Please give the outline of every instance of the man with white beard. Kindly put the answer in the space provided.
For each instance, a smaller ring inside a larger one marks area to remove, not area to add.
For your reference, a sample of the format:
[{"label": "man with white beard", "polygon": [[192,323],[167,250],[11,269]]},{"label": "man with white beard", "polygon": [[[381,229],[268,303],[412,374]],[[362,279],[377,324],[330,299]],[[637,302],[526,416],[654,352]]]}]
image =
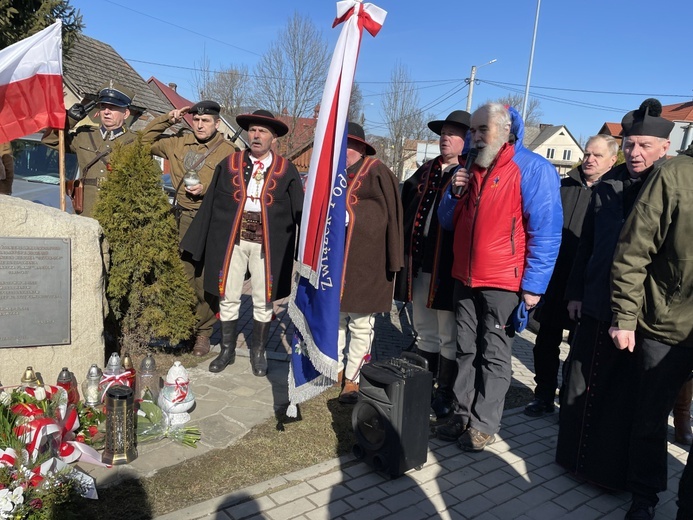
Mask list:
[{"label": "man with white beard", "polygon": [[528,311],[537,305],[549,282],[561,242],[562,216],[558,173],[547,160],[523,147],[524,124],[516,109],[491,102],[477,109],[471,118],[472,143],[479,153],[471,170],[461,169],[455,174],[454,185],[464,190],[458,197],[451,188],[447,190],[437,212],[442,228],[454,230],[452,275],[455,280],[454,297],[457,327],[458,371],[454,389],[458,403],[452,420],[436,429],[437,436],[443,440],[456,441],[464,451],[480,451],[495,441],[495,434],[499,431],[505,396],[511,381],[511,352],[512,338],[506,326],[514,310],[521,301]]}]

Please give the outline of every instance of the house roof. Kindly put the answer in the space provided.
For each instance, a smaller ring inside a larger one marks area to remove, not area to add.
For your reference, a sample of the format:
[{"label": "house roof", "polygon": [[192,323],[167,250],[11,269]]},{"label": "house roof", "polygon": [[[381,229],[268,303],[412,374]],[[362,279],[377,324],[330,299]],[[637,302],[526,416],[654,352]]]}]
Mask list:
[{"label": "house roof", "polygon": [[289,126],[289,133],[292,134],[291,143],[291,150],[287,150],[288,142],[286,139],[279,139],[278,152],[283,156],[292,161],[299,171],[308,171],[310,163],[314,141],[314,136],[317,123],[317,118],[296,118],[294,124],[294,118],[283,114],[276,117]]},{"label": "house roof", "polygon": [[605,135],[610,135],[614,137],[620,137],[622,130],[622,125],[619,123],[605,122],[602,126],[598,133]]},{"label": "house roof", "polygon": [[688,101],[688,102],[669,105],[662,106],[662,117],[671,121],[693,121],[693,101]]},{"label": "house roof", "polygon": [[[194,103],[177,93],[177,91],[167,85],[164,84],[153,76],[146,81],[154,91],[157,92],[176,109],[179,109],[186,106],[192,106]],[[187,113],[184,118],[191,127],[193,123],[192,115]]]},{"label": "house roof", "polygon": [[121,84],[134,93],[132,107],[160,114],[165,113],[171,110],[171,105],[156,95],[142,78],[111,46],[97,40],[81,34],[76,39],[70,55],[63,60],[63,79],[66,85],[74,92],[83,97],[96,97],[100,88],[111,80]]},{"label": "house roof", "polygon": [[530,126],[526,126],[523,139],[523,145],[527,148],[529,148],[529,145],[534,142],[541,132],[540,127]]}]

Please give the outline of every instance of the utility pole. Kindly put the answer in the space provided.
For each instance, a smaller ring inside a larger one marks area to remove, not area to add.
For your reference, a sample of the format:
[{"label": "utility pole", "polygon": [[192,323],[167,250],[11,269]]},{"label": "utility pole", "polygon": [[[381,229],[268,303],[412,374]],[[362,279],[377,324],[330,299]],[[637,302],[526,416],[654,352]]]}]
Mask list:
[{"label": "utility pole", "polygon": [[478,67],[476,66],[472,66],[471,71],[470,77],[466,80],[469,84],[469,88],[467,100],[466,111],[471,114],[472,99],[474,86],[476,79],[476,73],[478,68],[495,63],[498,59],[494,59]]}]

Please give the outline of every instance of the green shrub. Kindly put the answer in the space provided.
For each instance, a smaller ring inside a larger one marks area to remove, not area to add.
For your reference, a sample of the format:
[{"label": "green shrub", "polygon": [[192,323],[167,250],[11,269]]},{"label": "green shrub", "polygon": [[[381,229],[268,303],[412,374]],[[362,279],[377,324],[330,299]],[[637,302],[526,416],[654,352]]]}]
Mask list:
[{"label": "green shrub", "polygon": [[116,322],[121,350],[142,352],[153,338],[164,338],[175,344],[189,337],[195,324],[195,296],[187,281],[179,254],[177,228],[167,198],[162,189],[160,169],[150,154],[150,148],[139,139],[125,146],[116,146],[110,158],[112,169],[100,192],[95,214],[103,229],[111,251],[107,288],[107,297],[113,318]]}]

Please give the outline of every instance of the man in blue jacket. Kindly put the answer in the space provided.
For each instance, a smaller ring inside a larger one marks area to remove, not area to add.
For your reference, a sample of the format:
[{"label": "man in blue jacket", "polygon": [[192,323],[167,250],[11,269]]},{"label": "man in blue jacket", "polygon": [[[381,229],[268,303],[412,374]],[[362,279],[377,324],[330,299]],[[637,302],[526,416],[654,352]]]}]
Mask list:
[{"label": "man in blue jacket", "polygon": [[548,285],[558,253],[561,239],[562,217],[558,175],[554,167],[545,159],[523,147],[524,125],[515,109],[492,103],[481,107],[472,115],[470,129],[473,145],[480,151],[471,170],[459,169],[453,183],[465,190],[458,199],[451,189],[447,190],[437,212],[442,228],[454,230],[452,275],[455,280],[454,295],[457,328],[458,372],[454,387],[458,405],[450,422],[436,429],[439,439],[454,441],[465,451],[480,451],[493,442],[499,429],[505,397],[511,378],[511,336],[506,329],[508,318],[521,300],[529,310],[536,306]]}]

